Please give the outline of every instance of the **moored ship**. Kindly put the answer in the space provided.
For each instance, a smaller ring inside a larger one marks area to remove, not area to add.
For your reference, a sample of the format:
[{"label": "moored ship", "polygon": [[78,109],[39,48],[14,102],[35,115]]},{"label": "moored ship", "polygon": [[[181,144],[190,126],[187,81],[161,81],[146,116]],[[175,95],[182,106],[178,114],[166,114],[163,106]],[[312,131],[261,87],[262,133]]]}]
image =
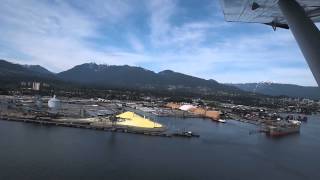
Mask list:
[{"label": "moored ship", "polygon": [[288,122],[275,125],[269,126],[268,131],[267,133],[271,136],[281,136],[295,133],[299,133],[300,131],[300,126],[301,122],[299,121],[288,121]]}]

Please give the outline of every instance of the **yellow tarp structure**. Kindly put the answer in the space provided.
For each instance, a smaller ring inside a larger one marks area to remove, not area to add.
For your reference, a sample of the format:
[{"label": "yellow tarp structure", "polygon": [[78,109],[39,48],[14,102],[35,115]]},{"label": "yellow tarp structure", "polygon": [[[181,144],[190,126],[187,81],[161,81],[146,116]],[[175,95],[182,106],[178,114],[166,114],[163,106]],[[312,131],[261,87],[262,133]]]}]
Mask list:
[{"label": "yellow tarp structure", "polygon": [[133,112],[128,111],[126,112],[125,112],[116,116],[118,118],[120,118],[124,121],[120,121],[116,123],[119,125],[132,126],[136,127],[147,128],[158,128],[162,127],[162,125],[158,123],[152,121],[148,119],[142,117],[138,115]]}]

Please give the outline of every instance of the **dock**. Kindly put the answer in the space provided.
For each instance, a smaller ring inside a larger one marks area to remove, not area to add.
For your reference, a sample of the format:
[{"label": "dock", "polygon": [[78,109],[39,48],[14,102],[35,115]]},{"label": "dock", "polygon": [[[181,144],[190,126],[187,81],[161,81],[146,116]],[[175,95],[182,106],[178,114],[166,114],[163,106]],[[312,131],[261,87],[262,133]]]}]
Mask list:
[{"label": "dock", "polygon": [[[122,126],[101,126],[93,125],[89,123],[79,123],[61,122],[49,120],[28,119],[24,118],[15,118],[2,116],[1,118],[0,116],[0,120],[9,121],[21,122],[28,123],[36,124],[46,126],[56,126],[73,128],[77,128],[93,130],[105,131],[112,132],[127,133],[144,135],[149,136],[167,137],[169,138],[174,137],[178,137],[173,133],[168,133],[166,132],[145,130],[143,129],[139,130],[136,128],[130,128]],[[198,136],[191,136],[194,137],[200,137]]]}]

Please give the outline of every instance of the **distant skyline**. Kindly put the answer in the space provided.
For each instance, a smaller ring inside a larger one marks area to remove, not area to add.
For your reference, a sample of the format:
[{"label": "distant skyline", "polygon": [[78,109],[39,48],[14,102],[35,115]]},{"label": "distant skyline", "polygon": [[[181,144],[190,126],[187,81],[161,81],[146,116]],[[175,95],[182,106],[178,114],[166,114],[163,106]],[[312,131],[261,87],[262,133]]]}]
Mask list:
[{"label": "distant skyline", "polygon": [[95,62],[99,64],[122,65],[126,64],[145,68],[157,72],[168,69],[187,74],[207,79],[213,79],[223,83],[239,83],[269,81],[280,83],[317,86],[315,81],[298,46],[289,30],[278,29],[274,32],[271,27],[265,25],[240,23],[229,23],[224,21],[223,14],[218,0],[117,0],[93,0],[89,1],[81,0],[45,0],[41,1],[31,0],[2,0],[0,8],[0,58],[22,64],[38,64],[54,72],[61,72],[81,63]]}]

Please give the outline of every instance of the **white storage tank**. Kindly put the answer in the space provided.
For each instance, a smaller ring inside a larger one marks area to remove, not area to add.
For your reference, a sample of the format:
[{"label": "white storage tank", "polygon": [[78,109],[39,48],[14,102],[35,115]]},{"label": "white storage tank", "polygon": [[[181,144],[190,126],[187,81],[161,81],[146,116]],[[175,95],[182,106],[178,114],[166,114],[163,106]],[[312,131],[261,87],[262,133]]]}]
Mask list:
[{"label": "white storage tank", "polygon": [[197,107],[194,106],[189,104],[186,104],[179,107],[179,109],[183,111],[188,111]]},{"label": "white storage tank", "polygon": [[54,95],[53,98],[49,99],[48,103],[48,107],[51,109],[58,110],[60,107],[60,100],[56,98],[56,95]]}]

